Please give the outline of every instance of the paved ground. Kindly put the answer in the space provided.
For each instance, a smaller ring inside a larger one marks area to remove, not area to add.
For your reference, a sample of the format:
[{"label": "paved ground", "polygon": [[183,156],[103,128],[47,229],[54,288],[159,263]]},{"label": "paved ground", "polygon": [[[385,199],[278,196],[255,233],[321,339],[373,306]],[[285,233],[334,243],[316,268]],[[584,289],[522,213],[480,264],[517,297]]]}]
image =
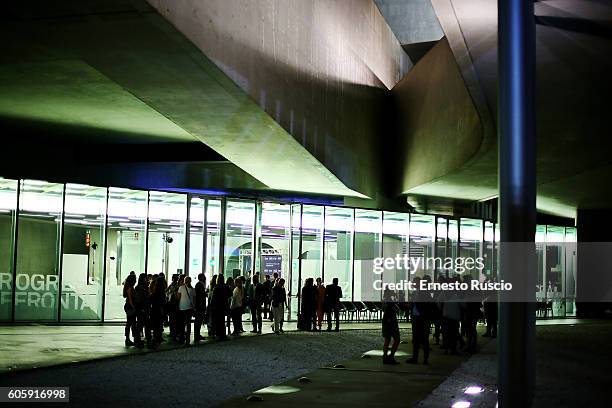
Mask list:
[{"label": "paved ground", "polygon": [[[4,326],[0,325],[0,374],[7,371],[12,371],[50,366],[61,364],[143,353],[149,352],[145,349],[124,348],[123,327],[116,325],[63,326],[45,325],[32,325]],[[380,323],[363,323],[342,323],[343,329],[380,329]],[[538,320],[538,325],[561,324],[576,324],[576,319],[551,319],[547,320]],[[174,344],[165,344],[159,349],[164,350],[176,348]],[[286,330],[295,330],[295,323],[290,322],[286,324]],[[264,333],[270,333],[271,329],[269,324],[263,324]],[[408,324],[402,323],[401,328],[407,328]],[[249,322],[244,327],[250,329]]]},{"label": "paved ground", "polygon": [[[63,326],[35,325],[21,325],[19,326],[0,326],[0,374],[4,372],[51,366],[70,363],[145,353],[151,351],[146,349],[127,348],[124,346],[123,327],[118,325]],[[380,323],[344,323],[342,329],[362,329],[367,328],[376,329],[380,328]],[[177,348],[177,344],[165,343],[160,346],[159,351]],[[289,322],[284,326],[287,331],[296,330],[295,323]],[[272,332],[270,324],[263,324],[263,334]],[[248,321],[244,326],[247,331],[251,329]],[[242,336],[252,336],[249,332]],[[401,327],[408,327],[405,323]]]},{"label": "paved ground", "polygon": [[71,405],[93,407],[129,406],[134,407],[213,406],[226,399],[247,393],[309,372],[319,367],[360,354],[364,350],[375,348],[380,344],[380,332],[368,330],[348,330],[337,333],[307,333],[293,332],[282,335],[266,335],[161,352],[141,354],[120,358],[100,360],[74,365],[7,373],[0,376],[1,385],[55,386],[70,385]]},{"label": "paved ground", "polygon": [[[270,408],[303,407],[319,406],[324,407],[353,407],[386,408],[393,406],[412,407],[425,397],[438,385],[471,356],[467,354],[457,356],[444,355],[440,347],[432,345],[429,365],[406,364],[405,360],[411,355],[412,349],[410,338],[406,337],[406,342],[400,345],[398,359],[402,364],[395,366],[383,365],[381,359],[382,352],[380,341],[375,344],[375,348],[366,351],[367,358],[357,355],[350,359],[338,361],[344,368],[337,368],[327,365],[305,375],[311,381],[303,384],[298,377],[260,389],[250,394],[262,397],[261,407]],[[220,406],[224,408],[244,407],[247,395],[242,395],[224,402]],[[485,344],[489,340],[481,339],[480,343]],[[479,327],[480,334],[484,331],[484,327]]]},{"label": "paved ground", "polygon": [[[71,385],[72,406],[124,406],[128,400],[131,406],[212,406],[220,404],[226,407],[244,406],[246,396],[255,393],[264,397],[263,407],[297,405],[386,407],[397,399],[404,406],[420,405],[426,407],[449,407],[453,401],[464,399],[463,390],[468,385],[482,385],[486,391],[477,397],[470,397],[473,407],[495,406],[495,342],[485,345],[473,358],[445,356],[434,346],[430,366],[382,366],[379,355],[381,344],[379,324],[353,324],[344,327],[355,329],[334,333],[311,333],[289,332],[284,335],[249,336],[225,342],[169,349],[162,352],[148,353],[122,347],[122,328],[114,326],[63,327],[55,326],[0,327],[0,364],[18,366],[9,372],[0,373],[0,385]],[[596,324],[572,320],[538,321],[538,387],[537,406],[606,406],[603,392],[610,384],[608,371],[612,361],[608,340],[612,337],[612,324]],[[28,366],[71,362],[74,358],[97,360],[28,371]],[[410,352],[409,344],[403,344],[400,349],[404,354],[403,361]],[[308,383],[297,382],[297,377],[307,375],[312,381]],[[344,369],[332,369],[336,362],[342,362]],[[408,330],[402,329],[402,334],[409,342]],[[360,358],[365,351],[371,358]]]},{"label": "paved ground", "polygon": [[[537,327],[536,346],[536,391],[534,407],[611,407],[610,394],[612,383],[610,372],[612,365],[612,348],[609,344],[612,337],[612,322],[583,321],[579,324],[559,325],[541,325]],[[471,408],[494,407],[496,400],[496,342],[491,342],[458,369],[441,384],[425,399],[417,406],[431,408],[448,408],[452,402],[459,400],[471,401]],[[466,396],[462,391],[469,385],[482,386],[484,392],[475,396]]]}]

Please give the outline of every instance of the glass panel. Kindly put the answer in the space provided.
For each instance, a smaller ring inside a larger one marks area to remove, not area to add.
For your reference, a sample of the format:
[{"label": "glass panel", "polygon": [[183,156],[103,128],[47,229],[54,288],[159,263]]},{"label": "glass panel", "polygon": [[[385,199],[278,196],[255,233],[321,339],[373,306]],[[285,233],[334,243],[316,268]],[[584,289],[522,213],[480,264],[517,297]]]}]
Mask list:
[{"label": "glass panel", "polygon": [[301,279],[297,286],[301,288],[307,278],[314,278],[315,282],[317,277],[321,277],[321,256],[323,233],[323,213],[324,209],[320,206],[304,205],[302,217],[302,251],[301,274]]},{"label": "glass panel", "polygon": [[[483,241],[483,220],[462,218],[460,221],[460,256],[465,264],[463,267],[456,264],[456,269],[461,268],[465,271],[457,270],[458,273],[468,274],[473,279],[479,279],[480,281],[484,281],[484,276],[481,271],[477,268],[476,259],[481,257]],[[472,261],[465,262],[466,259],[471,259]]]},{"label": "glass panel", "polygon": [[105,320],[125,320],[125,313],[123,309],[125,301],[122,295],[123,283],[132,270],[137,275],[145,272],[145,228],[147,213],[147,192],[116,188],[109,188],[107,236],[106,261]]},{"label": "glass panel", "polygon": [[576,309],[575,305],[577,274],[576,265],[577,237],[576,228],[572,227],[565,228],[565,299],[566,316],[576,316]]},{"label": "glass panel", "polygon": [[301,204],[292,204],[291,226],[292,232],[292,260],[291,283],[290,290],[291,294],[290,301],[290,310],[289,319],[297,319],[299,287],[299,270],[300,240],[301,218]]},{"label": "glass panel", "polygon": [[[281,204],[271,203],[261,203],[261,230],[259,262],[260,281],[264,282],[266,274],[271,277],[276,273],[287,281],[285,286],[289,292],[290,287],[289,264],[290,260],[289,247],[291,222],[290,215],[290,206]],[[294,313],[293,308],[288,316]],[[293,287],[292,291],[297,288]],[[288,293],[289,297],[292,293]],[[297,268],[295,272],[297,275]]]},{"label": "glass panel", "polygon": [[59,263],[63,185],[31,180],[21,181],[19,225],[17,252],[17,272],[15,290],[15,319],[27,321],[56,321],[58,309]]},{"label": "glass panel", "polygon": [[380,278],[372,273],[373,269],[373,259],[382,256],[381,246],[382,238],[382,212],[380,211],[355,209],[355,235],[354,278],[354,301],[379,301],[382,294],[378,291],[374,292],[373,285],[374,281]]},{"label": "glass panel", "polygon": [[16,223],[17,191],[18,181],[0,178],[0,321],[10,321],[12,311],[13,269],[14,245],[14,232]]},{"label": "glass panel", "polygon": [[261,276],[271,275],[275,272],[281,277],[288,279],[289,261],[289,245],[290,213],[289,205],[276,204],[272,203],[262,203],[261,228],[261,252],[260,256]]},{"label": "glass panel", "polygon": [[418,214],[412,214],[410,221],[410,244],[409,249],[411,259],[422,257],[424,262],[419,263],[415,273],[416,276],[422,277],[428,275],[432,281],[434,277],[435,263],[433,257],[433,251],[435,231],[435,217],[430,215]]},{"label": "glass panel", "polygon": [[170,193],[151,191],[149,199],[148,251],[147,258],[147,273],[152,274],[163,273],[169,283],[173,274],[183,274],[185,267],[185,228],[187,208],[186,209],[187,196],[183,194]]},{"label": "glass panel", "polygon": [[224,254],[224,278],[231,277],[235,278],[241,275],[247,276],[252,267],[252,255],[255,215],[255,203],[246,201],[228,201],[226,213],[226,232]]},{"label": "glass panel", "polygon": [[213,275],[218,274],[219,266],[220,241],[221,221],[221,200],[207,200],[206,221],[207,225],[206,234],[206,251],[205,274],[207,278],[207,282],[210,283]]},{"label": "glass panel", "polygon": [[[398,256],[401,258],[408,255],[408,242],[409,220],[409,214],[405,213],[384,212],[383,217],[383,256],[386,258],[395,258]],[[404,280],[410,280],[410,274],[408,269],[404,268],[397,269],[397,264],[395,264],[394,269],[384,269],[382,278],[383,282],[389,283],[393,282],[398,283]],[[407,291],[403,297],[397,300],[407,300]]]},{"label": "glass panel", "polygon": [[62,264],[62,310],[61,321],[78,320],[100,320],[102,316],[104,252],[105,221],[106,209],[106,188],[95,187],[73,184],[66,184]]},{"label": "glass panel", "polygon": [[565,235],[565,227],[547,226],[546,239],[547,243],[546,248],[546,268],[545,272],[546,280],[546,297],[547,301],[552,302],[552,316],[565,316],[565,303],[563,299],[565,290],[563,275],[564,277],[565,251],[564,243]]},{"label": "glass panel", "polygon": [[484,253],[483,253],[485,269],[484,270],[486,277],[490,279],[496,276],[496,272],[494,269],[495,262],[494,251],[494,232],[493,223],[489,221],[485,221],[484,240]]},{"label": "glass panel", "polygon": [[[448,244],[447,257],[450,257],[452,261],[453,266],[457,257],[457,253],[459,233],[458,221],[455,219],[449,219],[448,228]],[[447,269],[446,271],[449,277],[455,277],[456,273],[454,269]]]},{"label": "glass panel", "polygon": [[203,239],[204,223],[205,199],[198,197],[192,197],[190,202],[189,215],[190,226],[189,231],[189,252],[188,273],[194,284],[197,282],[197,277],[203,270]]},{"label": "glass panel", "polygon": [[351,261],[352,257],[353,217],[353,209],[347,208],[325,207],[324,261],[324,270],[323,270],[325,281],[331,283],[334,278],[338,278],[338,283],[342,291],[343,299],[348,300],[352,299],[352,272]]},{"label": "glass panel", "polygon": [[447,255],[447,246],[448,232],[447,219],[440,217],[436,217],[436,258],[440,259],[442,263],[441,265],[435,264],[435,276],[437,281],[439,276],[443,275],[444,276],[448,275],[445,269],[444,264],[448,260],[444,259],[448,256],[450,257],[450,247]]},{"label": "glass panel", "polygon": [[546,226],[542,225],[537,225],[536,228],[535,240],[536,244],[537,268],[538,272],[537,287],[537,292],[536,297],[539,302],[544,300],[546,296],[545,293],[546,286],[545,283],[545,259],[546,250],[545,252],[546,232]]}]

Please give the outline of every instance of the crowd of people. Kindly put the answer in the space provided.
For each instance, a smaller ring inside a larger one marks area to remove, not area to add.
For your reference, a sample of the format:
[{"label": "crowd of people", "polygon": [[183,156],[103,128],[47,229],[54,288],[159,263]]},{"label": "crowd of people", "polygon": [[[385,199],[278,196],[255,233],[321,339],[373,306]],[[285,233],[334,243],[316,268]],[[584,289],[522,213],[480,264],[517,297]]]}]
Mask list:
[{"label": "crowd of people", "polygon": [[[155,347],[163,341],[164,326],[169,329],[169,340],[190,345],[192,321],[194,331],[193,342],[203,341],[202,328],[206,328],[208,338],[220,340],[226,339],[228,335],[237,336],[245,332],[243,325],[243,314],[250,313],[251,333],[261,334],[264,320],[271,322],[273,332],[277,334],[283,333],[285,311],[288,305],[288,297],[284,280],[275,273],[271,276],[267,274],[261,280],[258,272],[250,277],[241,276],[225,278],[222,274],[214,275],[207,287],[205,274],[199,274],[197,282],[193,286],[190,276],[175,274],[168,285],[164,275],[137,275],[132,271],[124,283],[123,295],[126,300],[124,309],[126,314],[125,345],[140,347]],[[456,294],[444,294],[418,290],[410,293],[405,303],[406,294],[385,290],[383,294],[382,311],[383,364],[400,364],[394,357],[400,342],[398,314],[404,313],[405,317],[411,324],[413,353],[406,363],[417,364],[422,350],[423,364],[428,364],[430,349],[430,335],[436,345],[441,345],[445,354],[458,354],[460,349],[472,353],[476,351],[477,341],[476,323],[484,317],[487,323],[486,337],[497,337],[497,303],[488,299],[482,301]],[[300,294],[300,311],[297,325],[299,330],[310,331],[322,331],[325,317],[328,331],[339,331],[342,290],[335,277],[330,285],[324,285],[321,278],[307,278]],[[452,282],[461,278],[440,276],[440,282]],[[429,276],[414,279],[417,287],[420,279],[429,280]]]},{"label": "crowd of people", "polygon": [[125,339],[125,346],[148,347],[155,347],[165,340],[162,335],[166,326],[169,330],[169,339],[175,342],[190,344],[192,321],[193,321],[193,342],[203,341],[202,328],[206,327],[208,338],[223,340],[229,335],[237,336],[245,332],[243,325],[243,313],[250,312],[252,328],[251,333],[262,334],[263,319],[271,321],[274,333],[283,333],[284,316],[288,300],[285,285],[285,279],[279,277],[277,273],[265,275],[262,283],[258,273],[249,278],[242,276],[225,278],[222,274],[212,276],[209,287],[206,283],[206,276],[202,273],[198,275],[198,280],[193,286],[191,277],[174,273],[168,285],[164,274],[141,274],[137,277],[133,271],[124,282],[123,295],[125,302],[124,310],[126,314]]},{"label": "crowd of people", "polygon": [[[468,353],[475,353],[477,349],[477,325],[479,320],[486,320],[486,331],[482,336],[495,338],[497,334],[497,300],[480,293],[451,293],[416,290],[410,294],[410,298],[404,309],[406,319],[410,321],[412,334],[412,356],[405,362],[411,364],[418,364],[420,352],[423,351],[423,364],[427,365],[429,361],[430,347],[430,337],[433,332],[434,345],[440,345],[445,354],[458,355],[460,349]],[[403,295],[399,292],[385,290],[383,294],[383,306],[382,329],[384,342],[383,347],[383,364],[400,364],[394,357],[400,342],[400,332],[397,317],[398,313],[397,302]],[[440,276],[438,281],[442,283],[460,282],[461,278]],[[419,287],[419,280],[429,281],[429,276],[414,278],[415,286]],[[471,276],[464,276],[465,281],[470,280]]]}]

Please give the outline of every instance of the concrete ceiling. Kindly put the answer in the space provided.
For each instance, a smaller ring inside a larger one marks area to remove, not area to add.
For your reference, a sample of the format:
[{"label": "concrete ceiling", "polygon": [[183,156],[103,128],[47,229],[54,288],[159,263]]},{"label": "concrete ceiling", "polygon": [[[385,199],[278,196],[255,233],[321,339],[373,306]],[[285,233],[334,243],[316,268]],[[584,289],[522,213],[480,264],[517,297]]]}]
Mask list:
[{"label": "concrete ceiling", "polygon": [[362,197],[362,195],[348,188],[278,124],[195,47],[143,1],[115,0],[103,1],[87,0],[81,1],[66,0],[52,2],[26,1],[7,5],[0,29],[4,49],[0,57],[0,118],[2,122],[30,122],[57,127],[102,130],[102,132],[81,132],[84,143],[141,143],[201,141],[272,190],[288,190],[329,195]]},{"label": "concrete ceiling", "polygon": [[[537,41],[537,88],[536,92],[538,152],[538,209],[544,212],[574,218],[576,208],[610,208],[612,204],[612,190],[607,188],[604,181],[612,177],[612,142],[609,137],[609,97],[612,87],[612,4],[604,1],[568,0],[554,0],[535,2]],[[475,200],[485,200],[497,195],[497,154],[496,131],[497,87],[497,15],[496,2],[485,0],[433,0],[432,2],[483,125],[483,147],[463,165],[442,176],[404,192],[412,195]]]}]

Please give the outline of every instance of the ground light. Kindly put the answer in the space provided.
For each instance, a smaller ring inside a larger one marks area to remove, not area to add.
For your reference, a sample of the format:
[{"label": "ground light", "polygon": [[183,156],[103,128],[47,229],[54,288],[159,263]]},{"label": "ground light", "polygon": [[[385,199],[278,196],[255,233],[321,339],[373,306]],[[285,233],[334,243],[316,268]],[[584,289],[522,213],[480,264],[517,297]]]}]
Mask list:
[{"label": "ground light", "polygon": [[481,393],[484,392],[484,388],[476,385],[477,386],[469,386],[465,388],[464,393],[464,394],[469,395],[476,395]]},{"label": "ground light", "polygon": [[296,387],[280,385],[273,385],[268,387],[255,391],[255,394],[278,394],[276,395],[284,394],[288,394],[298,392],[302,389]]},{"label": "ground light", "polygon": [[452,408],[469,408],[471,404],[470,402],[466,401],[458,401],[454,403],[453,403],[451,407]]}]

